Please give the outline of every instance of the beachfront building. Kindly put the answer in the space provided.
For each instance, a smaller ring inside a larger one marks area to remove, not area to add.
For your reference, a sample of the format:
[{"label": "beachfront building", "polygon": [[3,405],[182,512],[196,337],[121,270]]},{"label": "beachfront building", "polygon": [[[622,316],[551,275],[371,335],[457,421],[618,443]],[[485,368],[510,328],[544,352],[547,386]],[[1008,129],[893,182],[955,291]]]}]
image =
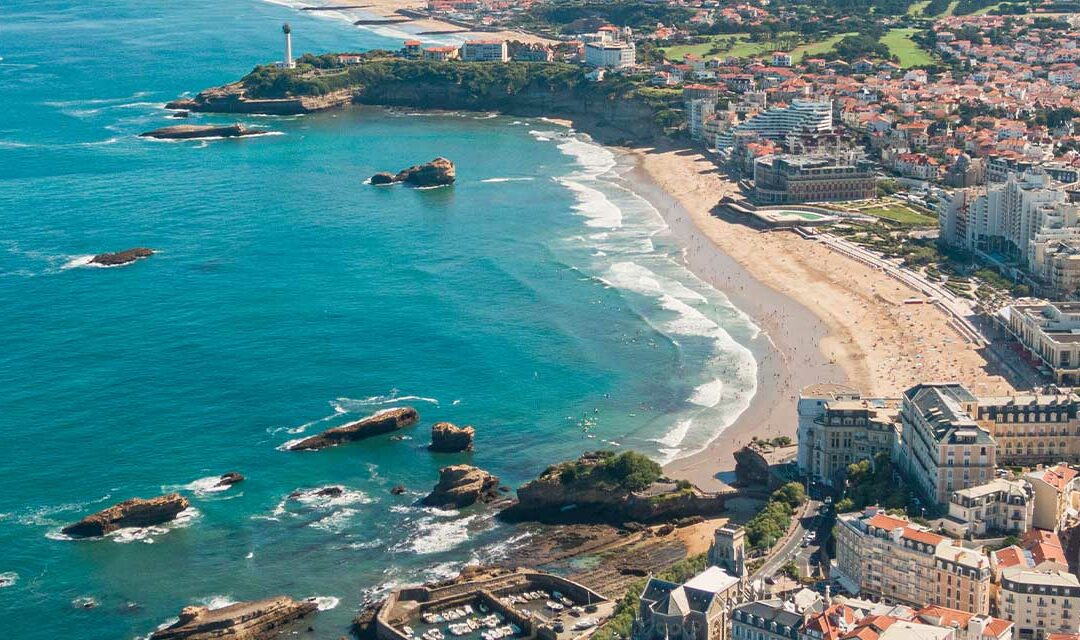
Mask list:
[{"label": "beachfront building", "polygon": [[950,495],[948,516],[942,520],[943,529],[951,535],[959,537],[984,537],[989,533],[1020,534],[1031,528],[1035,502],[1031,485],[1025,481],[997,478],[985,484],[955,491]]},{"label": "beachfront building", "polygon": [[1080,302],[1045,302],[1036,304],[1014,304],[1005,309],[1005,328],[1025,348],[1032,358],[1042,362],[1044,373],[1051,376],[1056,384],[1068,386],[1080,384]]},{"label": "beachfront building", "polygon": [[900,467],[911,482],[930,502],[945,506],[953,491],[985,484],[993,478],[996,466],[996,443],[989,433],[976,422],[973,416],[977,414],[978,400],[963,386],[957,383],[918,384],[904,392],[901,404],[901,440],[897,457]]},{"label": "beachfront building", "polygon": [[928,531],[904,518],[887,515],[873,506],[863,512],[839,515],[836,531],[836,570],[848,588],[858,592],[915,606],[936,605],[982,615],[989,613],[991,572],[989,561],[980,553],[963,547],[954,541]]},{"label": "beachfront building", "polygon": [[1080,463],[1080,395],[1049,386],[1040,392],[996,397],[980,397],[976,421],[993,436],[997,444],[998,464],[1031,466],[1061,462]]},{"label": "beachfront building", "polygon": [[710,99],[695,99],[686,104],[687,122],[687,127],[692,139],[699,140],[704,138],[705,134],[705,122],[711,119],[716,110],[716,102]]},{"label": "beachfront building", "polygon": [[423,54],[423,43],[419,40],[408,40],[404,41],[402,50],[405,57],[412,58],[421,58]]},{"label": "beachfront building", "polygon": [[506,62],[510,60],[506,41],[494,39],[488,40],[469,40],[465,41],[461,48],[460,56],[463,61],[476,62]]},{"label": "beachfront building", "polygon": [[590,42],[585,44],[585,63],[590,66],[611,69],[622,69],[632,67],[636,64],[636,49],[633,42]]},{"label": "beachfront building", "polygon": [[639,598],[638,615],[634,623],[632,637],[636,640],[728,640],[728,619],[730,611],[741,601],[741,580],[719,567],[713,566],[681,585],[651,577]]},{"label": "beachfront building", "polygon": [[827,155],[768,155],[757,159],[754,163],[754,185],[752,197],[755,203],[772,205],[814,202],[860,200],[876,197],[876,178],[871,163],[862,158]]},{"label": "beachfront building", "polygon": [[829,486],[842,481],[848,465],[867,459],[873,460],[880,453],[892,455],[898,439],[896,427],[898,402],[894,400],[862,397],[857,390],[842,385],[830,384],[817,384],[806,388],[800,394],[797,407],[798,421],[797,433],[798,453],[797,462],[800,474]]},{"label": "beachfront building", "polygon": [[422,58],[425,60],[443,62],[453,60],[459,58],[460,48],[451,46],[436,46],[424,48],[422,52]]},{"label": "beachfront building", "polygon": [[734,143],[734,136],[739,133],[750,133],[763,138],[780,141],[792,136],[815,138],[833,133],[833,107],[831,101],[796,99],[789,105],[769,108],[737,125],[731,132],[718,136],[716,143],[718,149],[730,148]]},{"label": "beachfront building", "polygon": [[1060,633],[1075,634],[1080,632],[1080,583],[1075,575],[1059,569],[1036,570],[1025,567],[1009,567],[1002,571],[997,602],[999,615],[1013,622],[1015,626],[1017,640],[1047,640],[1049,634]]},{"label": "beachfront building", "polygon": [[1033,488],[1035,504],[1032,525],[1039,529],[1056,532],[1070,519],[1077,517],[1080,513],[1080,472],[1063,463],[1052,467],[1036,469],[1025,474],[1024,478]]}]

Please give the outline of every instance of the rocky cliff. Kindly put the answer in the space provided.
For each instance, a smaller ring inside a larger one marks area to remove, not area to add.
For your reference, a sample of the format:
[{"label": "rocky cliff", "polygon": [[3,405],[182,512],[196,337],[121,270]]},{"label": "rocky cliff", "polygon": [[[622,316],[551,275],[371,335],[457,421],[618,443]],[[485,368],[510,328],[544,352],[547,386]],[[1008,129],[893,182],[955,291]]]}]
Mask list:
[{"label": "rocky cliff", "polygon": [[293,115],[314,112],[347,105],[353,101],[354,90],[342,90],[319,96],[303,96],[269,99],[252,98],[246,95],[243,86],[239,83],[232,84],[212,88],[202,91],[193,98],[175,100],[166,105],[166,109],[222,113],[284,115]]},{"label": "rocky cliff", "polygon": [[432,440],[428,450],[436,452],[449,453],[472,451],[475,432],[474,427],[470,426],[458,427],[450,422],[440,422],[433,425],[432,430]]},{"label": "rocky cliff", "polygon": [[490,502],[498,498],[499,478],[487,472],[469,465],[456,465],[441,468],[439,480],[432,492],[420,502],[427,506],[461,508],[480,502]]},{"label": "rocky cliff", "polygon": [[594,523],[605,522],[620,524],[628,521],[641,522],[667,521],[693,516],[711,516],[722,512],[726,498],[733,493],[706,493],[686,482],[675,482],[662,477],[648,481],[647,486],[638,487],[610,469],[620,457],[588,452],[578,460],[549,467],[540,477],[518,488],[517,493],[518,502],[500,513],[500,517],[511,521],[570,522]]},{"label": "rocky cliff", "polygon": [[395,431],[415,424],[419,419],[418,411],[410,407],[402,407],[384,410],[355,422],[329,429],[317,435],[304,439],[289,446],[288,449],[293,451],[306,450],[316,450]]},{"label": "rocky cliff", "polygon": [[178,514],[190,506],[188,500],[175,493],[149,499],[133,498],[86,517],[76,523],[63,528],[62,533],[77,537],[91,537],[102,536],[122,528],[151,526],[165,523],[175,519]]},{"label": "rocky cliff", "polygon": [[296,601],[286,596],[278,596],[262,600],[239,603],[213,610],[203,606],[190,606],[184,608],[175,624],[155,632],[150,636],[151,640],[265,640],[276,637],[288,629],[289,624],[317,611],[317,604],[311,600]]}]

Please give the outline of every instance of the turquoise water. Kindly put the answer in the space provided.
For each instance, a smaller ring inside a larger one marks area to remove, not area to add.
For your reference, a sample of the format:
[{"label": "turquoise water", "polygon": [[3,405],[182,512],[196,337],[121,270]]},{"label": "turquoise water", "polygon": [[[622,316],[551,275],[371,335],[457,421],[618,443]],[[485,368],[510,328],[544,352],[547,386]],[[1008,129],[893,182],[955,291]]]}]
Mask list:
[{"label": "turquoise water", "polygon": [[[175,95],[237,78],[256,63],[277,58],[282,21],[292,22],[297,52],[397,46],[399,33],[356,30],[344,15],[316,15],[254,0],[204,0],[158,3],[17,0],[4,6],[0,57],[0,336],[0,637],[132,638],[147,634],[189,602],[218,603],[278,594],[326,597],[311,638],[338,638],[362,600],[381,588],[451,573],[467,561],[497,559],[529,532],[498,524],[484,511],[441,511],[411,506],[435,482],[439,466],[468,460],[518,485],[554,461],[597,447],[634,447],[665,461],[701,448],[738,414],[754,391],[755,367],[745,345],[757,331],[725,298],[688,274],[655,211],[625,188],[626,161],[548,122],[475,114],[426,115],[361,109],[297,118],[244,118],[280,135],[174,143],[138,139],[141,131],[173,123],[160,106]],[[58,528],[114,501],[172,490],[184,492],[195,506],[179,525],[85,541],[64,540]],[[417,407],[423,420],[406,441],[378,439],[313,454],[278,451],[286,441],[399,403]],[[458,163],[459,184],[436,191],[370,187],[363,179],[378,170],[395,170],[441,154]],[[434,456],[423,448],[435,420],[477,425],[477,453]],[[153,246],[159,254],[131,266],[103,269],[86,266],[88,255],[135,246]],[[200,480],[234,469],[249,479],[227,492],[209,492]],[[291,492],[334,484],[349,490],[337,500],[286,499]],[[405,496],[388,495],[396,483],[409,487]],[[227,117],[202,116],[195,122],[231,122]]]}]

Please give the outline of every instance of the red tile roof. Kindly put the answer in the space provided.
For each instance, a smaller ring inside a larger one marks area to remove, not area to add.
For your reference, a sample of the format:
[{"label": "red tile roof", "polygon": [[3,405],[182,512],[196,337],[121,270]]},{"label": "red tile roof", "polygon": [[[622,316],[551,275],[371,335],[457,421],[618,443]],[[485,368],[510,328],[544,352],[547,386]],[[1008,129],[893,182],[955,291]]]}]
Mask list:
[{"label": "red tile roof", "polygon": [[866,521],[867,525],[890,531],[899,528],[905,527],[910,523],[906,520],[897,518],[882,513],[878,513],[870,518]]}]

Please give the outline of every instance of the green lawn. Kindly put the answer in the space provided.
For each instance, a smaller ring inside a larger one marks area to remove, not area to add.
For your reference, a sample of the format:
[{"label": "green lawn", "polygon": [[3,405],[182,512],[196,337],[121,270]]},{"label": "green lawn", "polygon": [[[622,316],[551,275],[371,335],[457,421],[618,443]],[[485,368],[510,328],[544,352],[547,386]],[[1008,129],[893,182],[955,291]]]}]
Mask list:
[{"label": "green lawn", "polygon": [[[671,46],[663,50],[666,58],[675,61],[681,60],[687,54],[693,54],[704,59],[731,57],[751,58],[765,56],[779,49],[778,41],[760,42],[750,42],[748,34],[724,34],[710,37],[710,42],[704,44]],[[802,43],[790,51],[794,62],[799,62],[803,57],[819,55],[829,50],[847,34],[841,34],[822,40]],[[722,50],[717,53],[709,53],[715,46]],[[780,34],[782,36],[793,36],[792,32]]]},{"label": "green lawn", "polygon": [[917,45],[910,37],[918,31],[911,28],[897,28],[889,31],[879,40],[888,47],[891,53],[899,58],[899,64],[904,68],[930,64],[934,61],[928,52]]},{"label": "green lawn", "polygon": [[909,7],[906,13],[909,16],[924,16],[925,8],[930,4],[931,0],[920,0],[912,3]]},{"label": "green lawn", "polygon": [[901,201],[889,199],[871,204],[861,204],[856,207],[861,213],[894,221],[904,225],[921,226],[937,226],[937,217],[921,212]]}]

